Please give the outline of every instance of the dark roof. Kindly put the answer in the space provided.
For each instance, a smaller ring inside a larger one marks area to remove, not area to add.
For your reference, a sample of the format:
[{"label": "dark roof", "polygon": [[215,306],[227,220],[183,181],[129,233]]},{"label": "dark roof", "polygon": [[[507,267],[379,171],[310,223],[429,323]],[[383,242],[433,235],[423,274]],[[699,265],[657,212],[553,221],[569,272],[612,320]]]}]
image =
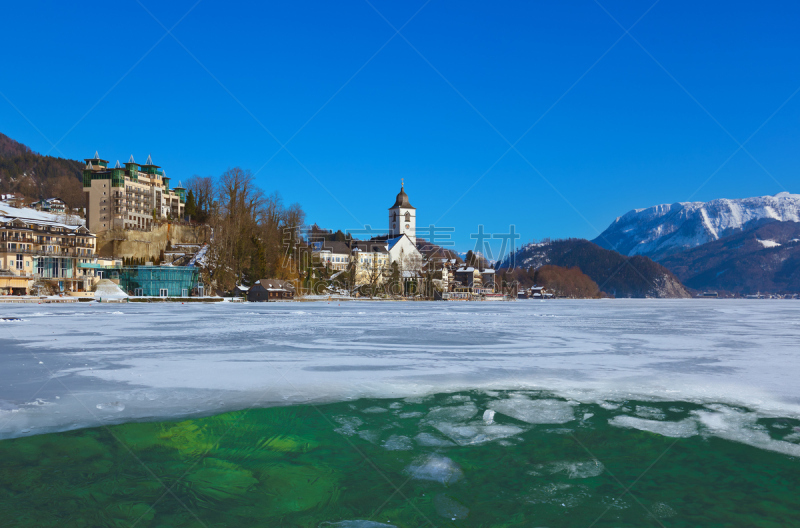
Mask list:
[{"label": "dark roof", "polygon": [[323,241],[322,244],[321,249],[330,251],[331,253],[342,254],[350,254],[350,249],[347,243],[339,241]]},{"label": "dark roof", "polygon": [[387,252],[386,246],[387,242],[383,240],[354,240],[346,242],[336,241],[318,241],[311,244],[315,251],[327,250],[335,254],[350,254],[356,249],[362,252],[383,253]]},{"label": "dark roof", "polygon": [[415,209],[409,202],[408,195],[405,193],[403,184],[401,187],[401,191],[397,195],[395,204],[388,209],[393,209],[399,207],[410,209]]},{"label": "dark roof", "polygon": [[294,286],[291,282],[283,280],[271,279],[262,279],[257,282],[264,288],[267,289],[283,289],[289,291],[294,291]]},{"label": "dark roof", "polygon": [[351,243],[351,249],[358,248],[361,252],[376,253],[387,253],[386,242],[380,241],[381,242],[369,241],[353,240]]}]

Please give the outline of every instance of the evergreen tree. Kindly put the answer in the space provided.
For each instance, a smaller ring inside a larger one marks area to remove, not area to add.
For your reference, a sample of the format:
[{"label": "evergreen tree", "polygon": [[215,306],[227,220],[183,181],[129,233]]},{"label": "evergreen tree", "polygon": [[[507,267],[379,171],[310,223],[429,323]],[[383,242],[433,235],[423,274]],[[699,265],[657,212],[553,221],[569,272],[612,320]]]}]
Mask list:
[{"label": "evergreen tree", "polygon": [[189,189],[185,205],[185,213],[189,218],[190,220],[196,216],[196,210],[197,208],[195,198],[192,190]]}]

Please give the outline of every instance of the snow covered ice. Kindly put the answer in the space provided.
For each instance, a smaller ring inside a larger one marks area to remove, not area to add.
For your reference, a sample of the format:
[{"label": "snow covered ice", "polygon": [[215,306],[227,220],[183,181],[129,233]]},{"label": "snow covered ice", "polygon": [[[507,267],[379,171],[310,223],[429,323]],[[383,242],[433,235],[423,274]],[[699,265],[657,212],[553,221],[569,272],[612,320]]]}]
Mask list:
[{"label": "snow covered ice", "polygon": [[[4,326],[0,344],[0,439],[128,421],[171,419],[214,414],[242,408],[377,398],[420,398],[429,394],[478,389],[497,397],[481,408],[464,395],[424,414],[386,405],[366,407],[337,422],[343,434],[371,435],[387,449],[405,450],[413,440],[358,428],[374,418],[391,413],[399,420],[416,420],[434,428],[412,442],[430,445],[468,444],[511,438],[527,427],[552,427],[592,418],[576,408],[579,403],[597,404],[618,414],[608,423],[674,437],[711,435],[798,456],[800,444],[771,439],[755,421],[761,416],[800,417],[800,363],[796,355],[800,326],[800,304],[790,301],[626,300],[484,303],[342,302],[254,304],[144,304],[0,305],[0,316],[22,319]],[[670,423],[656,408],[625,406],[626,400],[688,402],[706,406]],[[493,423],[501,415],[520,421],[515,425]],[[531,397],[528,391],[548,391],[550,398]]]}]

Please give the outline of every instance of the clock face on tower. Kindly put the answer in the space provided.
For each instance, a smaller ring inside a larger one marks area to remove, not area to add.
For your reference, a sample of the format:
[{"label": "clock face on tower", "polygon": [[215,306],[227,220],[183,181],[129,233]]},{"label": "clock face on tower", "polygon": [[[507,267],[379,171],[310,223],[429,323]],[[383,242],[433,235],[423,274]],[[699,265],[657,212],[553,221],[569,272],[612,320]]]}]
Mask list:
[{"label": "clock face on tower", "polygon": [[405,224],[405,228],[407,229],[410,228],[410,224]]}]

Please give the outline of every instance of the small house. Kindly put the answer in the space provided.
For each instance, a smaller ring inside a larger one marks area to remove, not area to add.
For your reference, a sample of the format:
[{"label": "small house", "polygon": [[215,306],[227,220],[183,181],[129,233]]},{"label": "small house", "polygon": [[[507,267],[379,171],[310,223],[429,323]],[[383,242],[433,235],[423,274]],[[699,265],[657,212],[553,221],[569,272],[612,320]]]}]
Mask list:
[{"label": "small house", "polygon": [[264,302],[290,300],[294,298],[295,289],[293,285],[288,281],[272,279],[261,279],[252,286],[247,293],[247,300],[251,302]]}]

